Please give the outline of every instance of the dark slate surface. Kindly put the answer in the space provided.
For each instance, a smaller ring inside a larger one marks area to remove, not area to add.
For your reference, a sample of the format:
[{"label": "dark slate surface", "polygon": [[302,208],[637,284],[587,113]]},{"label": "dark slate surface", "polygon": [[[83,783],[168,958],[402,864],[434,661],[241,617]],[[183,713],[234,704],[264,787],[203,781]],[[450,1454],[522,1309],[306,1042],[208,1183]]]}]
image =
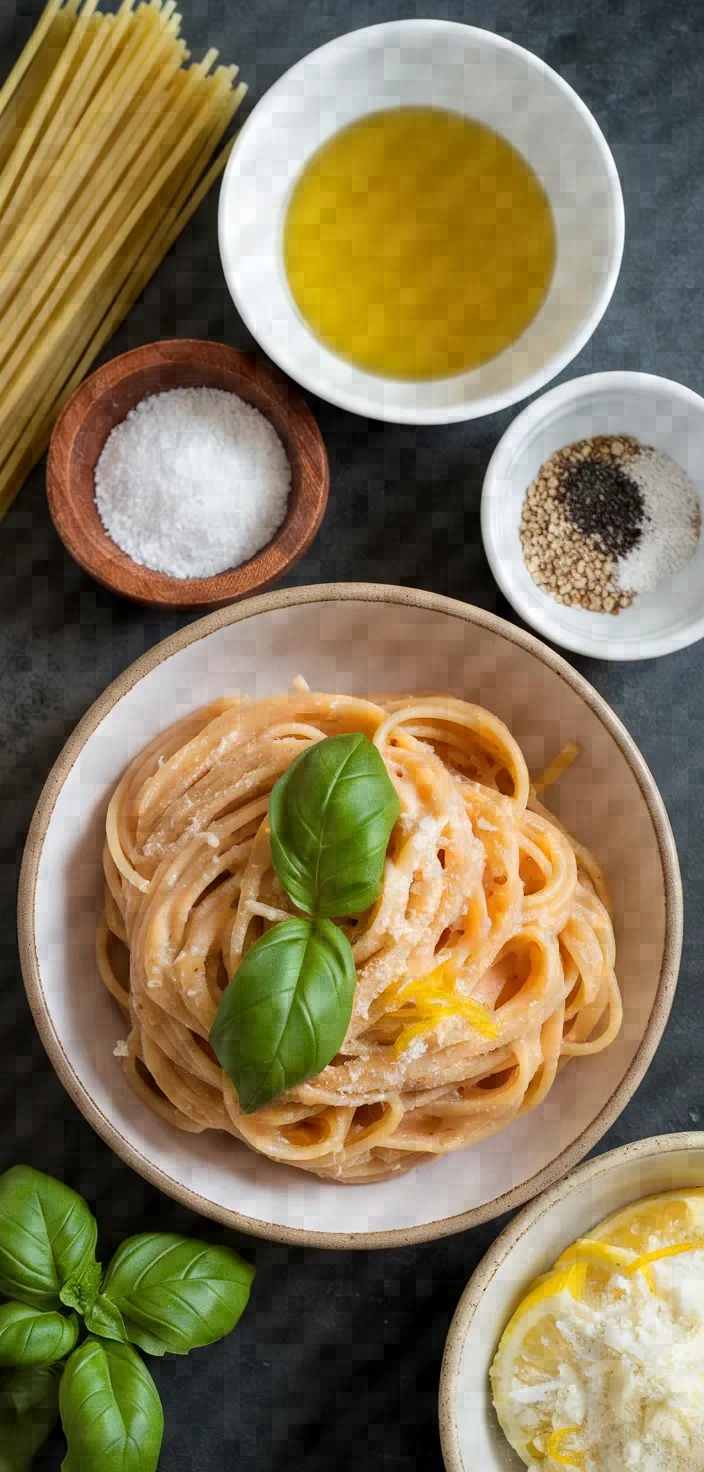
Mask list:
[{"label": "dark slate surface", "polygon": [[[239,1245],[259,1270],[250,1310],[230,1340],[183,1360],[152,1362],[166,1408],[163,1472],[327,1472],[404,1472],[441,1470],[435,1396],[443,1344],[455,1305],[468,1276],[502,1224],[497,1222],[441,1243],[375,1254],[347,1254],[282,1248],[244,1238]],[[283,70],[312,48],[354,26],[411,14],[449,17],[498,30],[541,55],[577,88],[605,130],[621,172],[626,200],[627,242],[621,278],[606,319],[566,376],[618,367],[659,372],[704,391],[702,240],[704,236],[704,115],[701,104],[704,9],[693,0],[416,0],[304,0],[300,5],[280,0],[185,0],[185,33],[195,49],[219,44],[225,60],[237,60],[251,89],[246,111]],[[50,765],[79,718],[114,675],[186,619],[132,607],[96,587],[66,556],[48,520],[41,466],[0,528],[0,696],[2,1049],[0,1053],[1,1169],[20,1159],[63,1176],[85,1194],[98,1213],[104,1257],[128,1231],[160,1228],[234,1240],[158,1194],[116,1159],[76,1111],[44,1057],[25,1002],[14,940],[15,889],[22,847],[35,802]],[[368,423],[313,401],[328,446],[332,472],[331,502],[321,534],[290,581],[365,579],[421,586],[512,616],[489,575],[479,536],[479,492],[488,457],[512,413],[468,425],[414,429]],[[658,661],[628,666],[575,660],[627,724],[656,775],[677,836],[687,900],[685,953],[676,1004],[664,1041],[643,1085],[601,1147],[698,1124],[704,1109],[700,1062],[703,1037],[699,996],[704,946],[702,812],[704,686],[701,645]],[[204,205],[111,346],[108,355],[162,336],[195,335],[249,345],[219,272],[215,196]],[[0,65],[4,74],[39,12],[39,0],[0,0]],[[58,1436],[35,1466],[57,1472],[62,1454]]]}]

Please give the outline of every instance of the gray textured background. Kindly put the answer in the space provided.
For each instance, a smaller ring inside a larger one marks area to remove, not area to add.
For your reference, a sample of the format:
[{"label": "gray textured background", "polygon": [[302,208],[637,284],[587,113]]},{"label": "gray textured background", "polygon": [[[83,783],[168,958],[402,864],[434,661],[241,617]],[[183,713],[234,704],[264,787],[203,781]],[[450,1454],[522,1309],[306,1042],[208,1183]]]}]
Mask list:
[{"label": "gray textured background", "polygon": [[[151,1363],[164,1400],[167,1427],[160,1466],[167,1472],[324,1472],[441,1470],[435,1395],[444,1338],[461,1289],[501,1222],[436,1244],[370,1255],[286,1249],[244,1238],[239,1245],[259,1269],[250,1309],[231,1339],[187,1358]],[[626,202],[626,251],[614,301],[593,340],[565,376],[613,368],[644,369],[679,379],[704,393],[702,342],[704,203],[704,7],[696,0],[444,0],[385,0],[184,0],[184,31],[197,56],[211,43],[239,65],[250,90],[245,113],[282,71],[312,48],[355,26],[414,14],[447,17],[494,29],[535,51],[576,87],[606,132],[621,174]],[[63,1176],[86,1195],[98,1214],[104,1258],[127,1232],[159,1228],[234,1240],[151,1190],[112,1155],[77,1113],[44,1057],[25,1002],[14,941],[15,889],[24,838],[40,788],[68,733],[106,684],[142,652],[186,622],[185,616],[139,610],[99,589],[68,559],[50,525],[40,466],[0,529],[0,886],[2,1169],[20,1159]],[[449,428],[401,428],[370,423],[312,401],[328,447],[332,476],[330,504],[321,533],[290,582],[368,579],[421,586],[512,616],[495,589],[481,549],[478,512],[482,476],[491,452],[512,414]],[[685,952],[677,998],[665,1039],[643,1085],[601,1148],[661,1131],[692,1128],[704,1114],[700,1059],[704,1034],[699,1000],[704,942],[702,816],[704,686],[701,644],[662,660],[629,666],[574,660],[624,720],[655,773],[676,831],[687,899]],[[164,336],[198,335],[249,346],[219,271],[214,195],[197,214],[106,355]],[[0,69],[4,75],[39,13],[39,0],[0,0]],[[46,1472],[61,1465],[59,1437],[35,1465]]]}]

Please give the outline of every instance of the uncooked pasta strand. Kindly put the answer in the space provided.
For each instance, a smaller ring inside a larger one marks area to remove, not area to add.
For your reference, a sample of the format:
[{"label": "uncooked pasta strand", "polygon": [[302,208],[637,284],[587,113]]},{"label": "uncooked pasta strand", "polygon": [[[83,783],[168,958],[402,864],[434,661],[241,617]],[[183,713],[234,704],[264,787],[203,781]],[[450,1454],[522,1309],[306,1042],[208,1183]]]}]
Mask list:
[{"label": "uncooked pasta strand", "polygon": [[[50,204],[60,209],[64,203],[63,192],[67,182],[64,171],[61,167],[62,191],[47,189],[51,172],[62,165],[62,150],[68,140],[77,152],[78,125],[84,128],[83,114],[91,97],[100,91],[104,75],[110,66],[111,56],[120,38],[120,22],[112,16],[93,15],[88,33],[81,37],[80,59],[53,114],[45,120],[30,159],[23,168],[2,213],[0,228],[0,244],[3,254],[3,277],[9,271],[27,273],[33,262],[33,254],[23,252],[22,245],[35,220],[48,213]],[[23,163],[22,139],[17,154],[12,160],[12,168],[4,171],[2,186],[5,191]],[[65,203],[72,196],[67,191]]]},{"label": "uncooked pasta strand", "polygon": [[81,47],[91,40],[91,32],[95,32],[98,21],[89,26],[98,0],[86,0],[83,10],[76,20],[65,47],[53,71],[46,87],[39,97],[28,122],[3,172],[0,182],[0,209],[4,207],[9,196],[36,146],[40,143],[53,107],[60,101],[62,92],[69,88],[72,74],[79,66]]},{"label": "uncooked pasta strand", "polygon": [[172,206],[165,214],[155,232],[147,222],[142,238],[121,264],[112,283],[114,288],[120,282],[120,291],[107,314],[103,314],[102,301],[83,325],[83,355],[67,381],[63,362],[54,370],[50,388],[42,392],[39,404],[17,444],[4,455],[0,448],[0,519],[11,503],[32,466],[47,448],[55,419],[95,358],[137,301],[148,282],[224,168],[235,140],[229,141],[207,171],[197,188],[193,187],[213,147],[217,145],[238,107],[246,89],[242,86],[233,91],[230,103],[213,136],[200,151],[195,164]]},{"label": "uncooked pasta strand", "polygon": [[[104,197],[103,181],[106,173],[114,186],[135,155],[130,136],[139,125],[138,92],[155,66],[161,65],[164,80],[180,65],[180,57],[169,45],[169,25],[160,28],[157,19],[148,22],[151,33],[140,34],[146,21],[130,30],[131,12],[124,10],[113,25],[107,24],[114,17],[100,17],[106,24],[95,40],[107,53],[101,58],[103,75],[99,87],[91,77],[92,94],[86,107],[86,89],[77,88],[73,109],[61,108],[60,125],[53,137],[50,130],[42,142],[52,168],[61,179],[61,190],[50,191],[48,199],[28,170],[23,181],[24,192],[18,188],[3,222],[3,236],[9,234],[16,218],[19,222],[11,237],[12,256],[4,252],[7,263],[0,275],[0,312],[5,308],[18,261],[26,275],[60,220],[64,237],[80,239],[74,218],[77,206],[88,207],[92,220],[100,214]],[[96,170],[96,164],[111,138],[117,148],[120,129],[119,152],[106,152]],[[83,65],[89,77],[92,58],[87,55]],[[90,189],[82,196],[81,188],[90,176]],[[158,74],[153,85],[163,87],[162,76]],[[123,114],[128,113],[126,126],[122,127]],[[48,265],[44,256],[42,263],[45,273]],[[146,17],[155,16],[155,12],[146,10]]]},{"label": "uncooked pasta strand", "polygon": [[22,80],[35,60],[50,31],[53,22],[61,7],[61,0],[49,0],[29,40],[0,90],[0,115],[4,112]]},{"label": "uncooked pasta strand", "polygon": [[[138,170],[125,190],[119,185],[106,209],[68,260],[61,260],[58,248],[52,252],[55,262],[55,284],[38,313],[31,315],[31,301],[12,325],[13,333],[20,334],[17,345],[0,372],[0,427],[15,414],[31,383],[33,372],[31,350],[39,344],[43,353],[60,352],[62,336],[71,317],[82,308],[108,266],[189,147],[210,106],[210,99],[201,100],[189,85],[187,72],[175,78],[181,95],[176,105],[176,119],[184,124],[184,132],[170,155],[153,175],[149,171],[173,122],[173,116],[163,116],[144,147]],[[68,292],[68,304],[62,306]],[[155,103],[155,115],[160,111]]]},{"label": "uncooked pasta strand", "polygon": [[180,20],[173,0],[137,4],[124,0],[115,15],[98,12],[95,0],[50,2],[0,94],[0,440],[0,516],[6,511],[29,469],[45,448],[57,412],[130,307],[224,165],[225,155],[210,164],[245,90],[235,85],[236,67],[212,69],[218,54],[212,49],[199,64],[183,69],[188,53],[178,35]]}]

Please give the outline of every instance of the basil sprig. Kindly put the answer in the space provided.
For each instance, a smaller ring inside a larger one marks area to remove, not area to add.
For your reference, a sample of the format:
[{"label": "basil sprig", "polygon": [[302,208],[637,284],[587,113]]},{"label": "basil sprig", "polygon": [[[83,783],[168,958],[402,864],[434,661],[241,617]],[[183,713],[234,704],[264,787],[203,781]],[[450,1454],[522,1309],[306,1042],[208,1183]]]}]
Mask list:
[{"label": "basil sprig", "polygon": [[237,1089],[240,1106],[246,1114],[254,1111],[293,1085],[320,1072],[338,1051],[350,1020],[356,983],[356,971],[349,941],[338,927],[324,919],[313,922],[299,917],[278,923],[249,949],[220,1005],[210,1033],[210,1042]]},{"label": "basil sprig", "polygon": [[277,923],[248,950],[225,992],[212,1025],[209,1040],[223,1068],[235,1085],[241,1110],[249,1114],[322,1070],[339,1051],[349,1024],[357,981],[350,942],[331,917],[361,914],[379,897],[389,838],[400,811],[399,799],[378,749],[360,732],[323,739],[297,757],[272,789],[269,807],[271,854],[276,874],[291,900],[306,915]]},{"label": "basil sprig", "polygon": [[163,1414],[156,1386],[133,1344],[150,1354],[183,1353],[218,1340],[233,1329],[247,1303],[254,1270],[232,1250],[173,1235],[145,1234],[128,1239],[117,1251],[105,1273],[95,1259],[97,1225],[84,1200],[59,1181],[21,1165],[0,1176],[0,1289],[13,1298],[0,1306],[0,1472],[28,1472],[33,1455],[45,1441],[60,1411],[68,1448],[62,1472],[156,1472],[163,1431]]},{"label": "basil sprig", "polygon": [[358,915],[378,898],[389,837],[399,813],[399,800],[378,749],[361,733],[351,733],[321,740],[298,756],[272,789],[269,808],[272,859],[278,878],[295,905],[305,913],[319,917]]}]

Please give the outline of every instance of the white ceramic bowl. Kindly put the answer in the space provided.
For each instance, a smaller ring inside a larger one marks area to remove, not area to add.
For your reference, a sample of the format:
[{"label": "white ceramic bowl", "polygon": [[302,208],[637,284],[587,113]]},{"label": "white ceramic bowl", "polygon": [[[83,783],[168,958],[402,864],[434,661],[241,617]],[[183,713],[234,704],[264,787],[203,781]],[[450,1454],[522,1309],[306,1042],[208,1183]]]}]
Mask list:
[{"label": "white ceramic bowl", "polygon": [[[538,641],[478,609],[415,590],[359,584],[331,585],[274,592],[227,608],[190,625],[146,654],[108,689],[78,726],[48,779],[28,839],[20,889],[19,924],[23,973],[40,1033],[60,1077],[90,1122],[120,1155],[159,1187],[206,1214],[261,1235],[328,1246],[383,1246],[445,1236],[523,1202],[580,1160],[622,1109],[648,1066],[664,1027],[675,986],[681,938],[681,897],[674,841],[653,779],[624,728],[595,691],[560,658]],[[625,1018],[623,1030],[609,1050],[565,1068],[541,1108],[477,1148],[445,1157],[397,1179],[355,1188],[322,1180],[265,1159],[221,1133],[184,1134],[153,1115],[130,1090],[113,1050],[125,1024],[99,979],[94,958],[94,929],[102,903],[101,857],[107,800],[126,765],[148,741],[178,718],[223,694],[241,691],[258,696],[286,688],[299,670],[313,688],[365,692],[435,688],[483,702],[510,724],[532,769],[541,769],[567,739],[578,737],[583,753],[549,797],[560,817],[600,856],[612,886]]]},{"label": "white ceramic bowl", "polygon": [[[624,230],[622,195],[614,161],[596,121],[570,86],[535,56],[499,35],[453,22],[425,19],[387,22],[343,35],[302,59],[267,92],[243,127],[229,161],[220,196],[219,235],[223,267],[236,307],[259,344],[290,376],[323,399],[372,418],[409,423],[444,423],[492,413],[540,389],[570,362],[592,335],[610,300],[620,268]],[[432,382],[405,383],[367,374],[334,355],[311,333],[295,306],[286,281],[282,255],[283,226],[293,184],[311,155],[335,132],[364,114],[400,105],[435,105],[468,114],[502,134],[524,155],[542,182],[554,212],[558,241],[556,272],[547,299],[532,324],[512,347],[472,373]]]},{"label": "white ceramic bowl", "polygon": [[585,1163],[515,1217],[485,1255],[470,1280],[456,1309],[447,1340],[440,1381],[440,1427],[446,1472],[522,1472],[524,1465],[502,1435],[492,1404],[488,1375],[502,1331],[533,1279],[549,1268],[562,1251],[611,1213],[640,1198],[674,1189],[704,1186],[704,1132],[687,1132],[649,1138],[617,1149]]},{"label": "white ceramic bowl", "polygon": [[656,657],[687,646],[704,636],[704,536],[688,566],[649,593],[640,595],[631,607],[614,616],[565,607],[545,593],[532,581],[523,557],[519,533],[521,510],[525,492],[541,465],[556,450],[575,441],[599,434],[631,435],[671,456],[688,472],[698,490],[704,519],[704,399],[682,384],[637,372],[611,372],[584,376],[554,388],[521,412],[501,439],[487,468],[482,494],[481,523],[484,546],[495,580],[518,614],[540,634],[566,649],[599,658],[623,661]]}]

